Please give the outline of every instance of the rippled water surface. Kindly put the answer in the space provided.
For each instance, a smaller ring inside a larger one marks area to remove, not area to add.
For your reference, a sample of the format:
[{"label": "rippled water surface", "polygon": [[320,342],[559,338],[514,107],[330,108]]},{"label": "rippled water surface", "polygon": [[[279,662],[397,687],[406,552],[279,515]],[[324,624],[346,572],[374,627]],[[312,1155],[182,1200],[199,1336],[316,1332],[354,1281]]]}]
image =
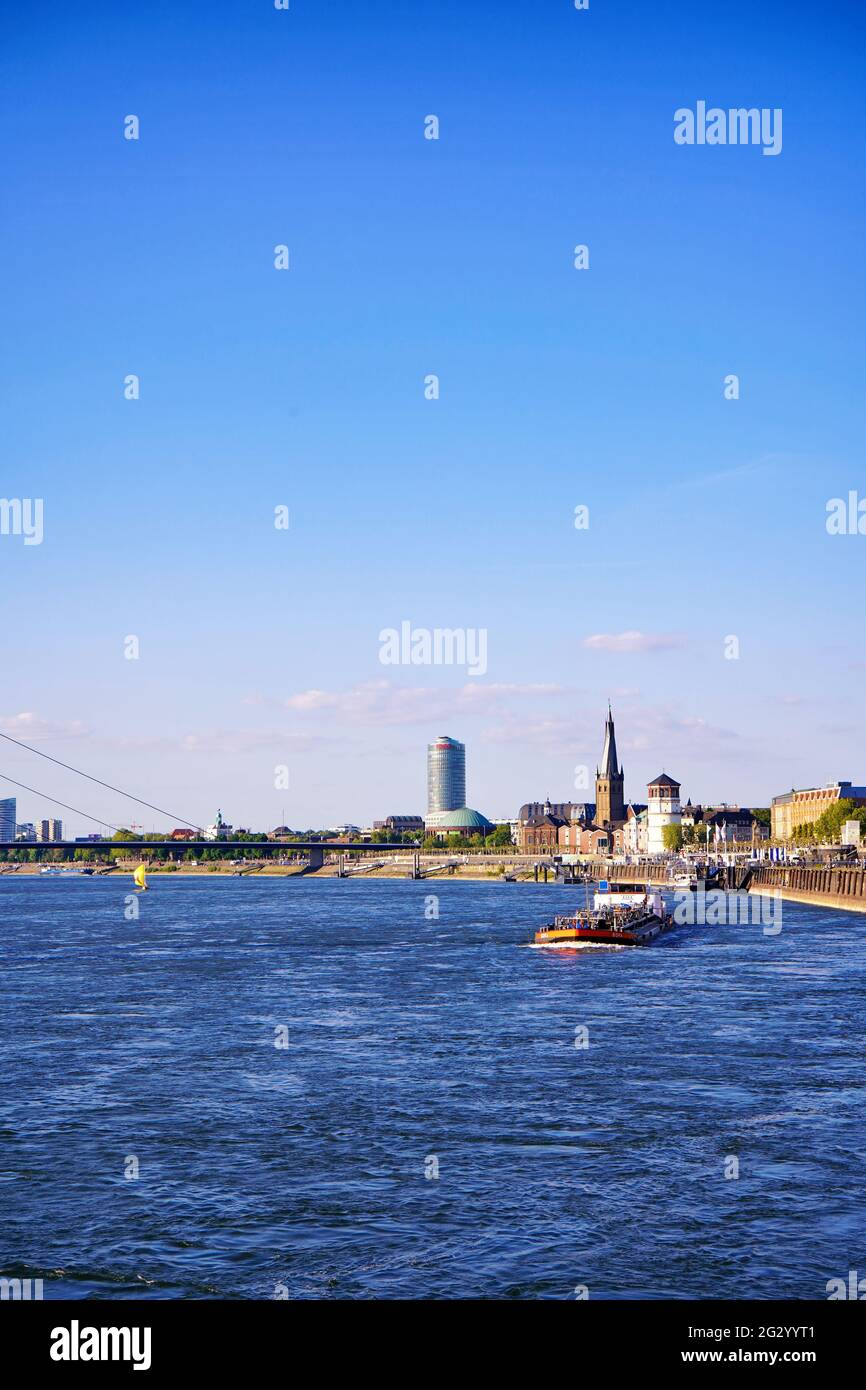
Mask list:
[{"label": "rippled water surface", "polygon": [[[866,918],[785,903],[782,934],[768,937],[758,927],[682,927],[648,950],[545,951],[521,948],[537,925],[578,902],[574,889],[500,884],[154,879],[137,922],[123,919],[129,881],[8,877],[0,878],[0,1015],[3,1055],[0,1113],[0,1266],[6,1274],[44,1278],[46,1297],[519,1297],[569,1298],[583,1284],[593,1297],[825,1298],[826,1280],[866,1266],[864,1155],[866,1079]],[[424,916],[430,894],[438,895],[439,920]],[[579,1027],[588,1028],[589,1047],[574,1046]]]}]

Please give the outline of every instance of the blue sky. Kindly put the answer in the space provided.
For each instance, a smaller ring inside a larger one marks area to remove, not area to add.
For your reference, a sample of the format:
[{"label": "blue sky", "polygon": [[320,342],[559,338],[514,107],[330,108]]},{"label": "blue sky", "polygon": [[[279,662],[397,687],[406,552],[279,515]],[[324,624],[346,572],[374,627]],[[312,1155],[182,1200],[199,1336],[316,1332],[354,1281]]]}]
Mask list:
[{"label": "blue sky", "polygon": [[[773,793],[837,776],[866,781],[859,717],[864,693],[862,582],[866,537],[826,535],[826,500],[858,488],[864,497],[864,15],[855,4],[686,6],[590,2],[366,5],[293,0],[287,13],[261,4],[54,7],[3,16],[3,89],[3,496],[44,498],[44,544],[0,535],[3,673],[0,728],[197,822],[222,812],[236,824],[313,826],[423,810],[426,741],[446,732],[468,743],[468,800],[490,815],[509,815],[526,799],[571,796],[575,764],[595,765],[610,695],[631,798],[664,766],[694,799],[766,804]],[[414,626],[487,629],[488,674],[473,680],[455,668],[383,668],[377,635],[407,618]],[[783,150],[675,145],[673,111],[697,103],[783,109]],[[120,824],[131,807],[7,745],[0,771]],[[50,804],[21,793],[19,819],[50,813]],[[141,400],[123,399],[126,374],[140,375]],[[576,243],[590,246],[590,270],[572,268]],[[740,400],[723,399],[726,374],[740,376]],[[441,399],[424,400],[426,374],[440,376]],[[278,243],[290,246],[291,270],[272,267]],[[590,529],[574,530],[575,505],[590,506]],[[122,138],[128,113],[141,120],[139,141]],[[422,138],[427,114],[441,120],[439,141]],[[289,791],[273,788],[275,765],[289,766]],[[290,507],[290,530],[274,530],[276,505]],[[140,638],[139,660],[123,659],[128,634]],[[723,658],[727,635],[739,637],[740,659]]]}]

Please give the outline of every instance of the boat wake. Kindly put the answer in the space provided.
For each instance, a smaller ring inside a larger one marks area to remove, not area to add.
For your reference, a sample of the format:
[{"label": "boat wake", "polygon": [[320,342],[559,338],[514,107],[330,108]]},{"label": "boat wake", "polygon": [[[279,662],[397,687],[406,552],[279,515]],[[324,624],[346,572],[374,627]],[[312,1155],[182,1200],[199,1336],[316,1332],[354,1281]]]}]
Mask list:
[{"label": "boat wake", "polygon": [[626,946],[610,942],[578,941],[555,941],[547,943],[532,942],[519,944],[528,949],[548,951],[613,951],[617,952],[627,950]]}]

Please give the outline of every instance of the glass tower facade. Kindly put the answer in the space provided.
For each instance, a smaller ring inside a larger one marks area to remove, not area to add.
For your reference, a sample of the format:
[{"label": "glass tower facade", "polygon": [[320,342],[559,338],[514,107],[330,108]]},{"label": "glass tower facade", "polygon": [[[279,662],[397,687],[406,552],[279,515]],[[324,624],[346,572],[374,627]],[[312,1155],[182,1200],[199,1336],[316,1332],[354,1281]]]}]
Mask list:
[{"label": "glass tower facade", "polygon": [[0,799],[0,841],[14,842],[16,837],[16,825],[17,805],[16,798]]},{"label": "glass tower facade", "polygon": [[447,736],[441,736],[428,746],[427,757],[428,791],[427,804],[428,815],[436,812],[454,810],[464,807],[466,803],[465,762],[465,745]]}]

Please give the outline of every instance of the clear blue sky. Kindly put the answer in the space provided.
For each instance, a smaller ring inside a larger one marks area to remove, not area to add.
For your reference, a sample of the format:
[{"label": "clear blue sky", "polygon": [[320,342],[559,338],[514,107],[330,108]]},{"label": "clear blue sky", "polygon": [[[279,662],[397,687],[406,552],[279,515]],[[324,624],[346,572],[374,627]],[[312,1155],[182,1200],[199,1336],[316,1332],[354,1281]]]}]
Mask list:
[{"label": "clear blue sky", "polygon": [[[469,803],[498,816],[533,798],[571,796],[575,763],[596,764],[610,694],[630,797],[644,800],[646,780],[666,767],[694,799],[766,804],[775,792],[843,775],[864,782],[863,536],[827,536],[826,500],[866,486],[864,462],[864,11],[854,3],[797,6],[742,0],[720,7],[593,0],[585,13],[565,0],[417,4],[292,1],[288,13],[248,3],[32,7],[3,13],[2,422],[5,460],[0,496],[44,498],[44,544],[0,535],[3,665],[0,728],[198,822],[222,812],[237,825],[328,824],[424,809],[425,743],[441,732],[467,741]],[[416,626],[487,628],[489,672],[474,681],[452,668],[383,668],[377,634],[406,618]],[[783,153],[766,158],[757,147],[680,147],[673,142],[673,111],[696,104],[783,108]],[[0,770],[121,824],[132,808],[20,752],[3,748]],[[20,793],[19,820],[52,813],[49,803]],[[572,269],[574,244],[590,245],[590,270]],[[289,244],[291,270],[273,270],[275,244]],[[126,374],[141,376],[141,400],[123,400]],[[441,376],[441,400],[424,400],[426,374]],[[126,114],[141,118],[139,142],[122,138]],[[274,530],[273,508],[290,506],[291,530]],[[740,400],[723,399],[726,374],[740,375]],[[273,789],[273,768],[289,765],[289,791]],[[422,138],[426,115],[440,117],[440,140]],[[578,503],[590,506],[590,530],[573,529]],[[140,637],[140,660],[123,659],[126,635]],[[723,659],[726,635],[740,638],[740,660]]]}]

